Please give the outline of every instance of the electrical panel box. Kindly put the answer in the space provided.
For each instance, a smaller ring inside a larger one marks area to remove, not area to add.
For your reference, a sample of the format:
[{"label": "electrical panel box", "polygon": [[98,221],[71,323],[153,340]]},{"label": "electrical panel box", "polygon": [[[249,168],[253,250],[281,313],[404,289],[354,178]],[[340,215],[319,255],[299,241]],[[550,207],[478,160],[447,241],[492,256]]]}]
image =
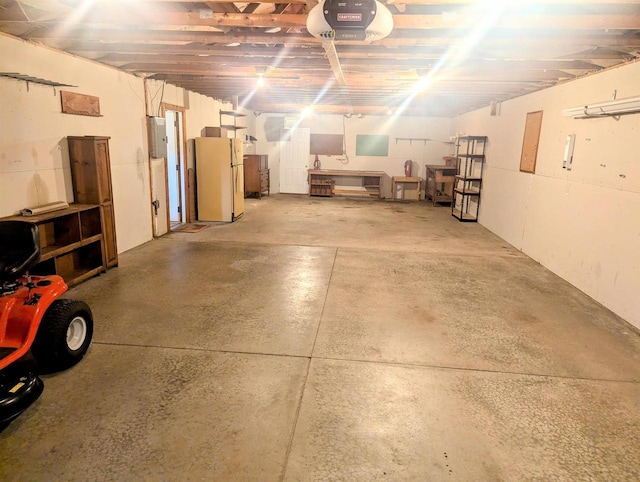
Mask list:
[{"label": "electrical panel box", "polygon": [[167,157],[167,142],[166,119],[162,117],[148,116],[147,119],[147,126],[149,141],[149,154],[151,158],[160,158]]}]

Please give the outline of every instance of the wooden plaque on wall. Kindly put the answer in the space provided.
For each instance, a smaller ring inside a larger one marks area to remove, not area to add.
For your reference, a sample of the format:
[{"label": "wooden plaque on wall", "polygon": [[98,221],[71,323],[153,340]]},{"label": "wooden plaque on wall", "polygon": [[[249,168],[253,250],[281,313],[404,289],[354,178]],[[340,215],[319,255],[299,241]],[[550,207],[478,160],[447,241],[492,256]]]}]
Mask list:
[{"label": "wooden plaque on wall", "polygon": [[66,91],[60,91],[61,96],[62,110],[63,113],[100,117],[100,106],[98,97]]},{"label": "wooden plaque on wall", "polygon": [[527,114],[520,166],[520,172],[535,173],[535,169],[539,144],[539,141],[543,111],[536,111]]}]

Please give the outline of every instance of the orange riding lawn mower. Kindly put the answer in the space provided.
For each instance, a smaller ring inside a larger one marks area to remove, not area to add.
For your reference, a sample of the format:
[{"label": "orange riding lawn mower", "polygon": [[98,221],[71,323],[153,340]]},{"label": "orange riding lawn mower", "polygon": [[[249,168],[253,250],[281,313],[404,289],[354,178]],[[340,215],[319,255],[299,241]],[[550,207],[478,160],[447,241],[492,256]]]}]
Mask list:
[{"label": "orange riding lawn mower", "polygon": [[88,350],[93,334],[93,318],[89,307],[85,302],[59,298],[69,289],[61,276],[56,275],[32,276],[27,272],[38,264],[41,255],[39,230],[36,224],[24,221],[0,221],[0,431],[38,399],[45,385],[38,375],[67,369],[79,362]]}]

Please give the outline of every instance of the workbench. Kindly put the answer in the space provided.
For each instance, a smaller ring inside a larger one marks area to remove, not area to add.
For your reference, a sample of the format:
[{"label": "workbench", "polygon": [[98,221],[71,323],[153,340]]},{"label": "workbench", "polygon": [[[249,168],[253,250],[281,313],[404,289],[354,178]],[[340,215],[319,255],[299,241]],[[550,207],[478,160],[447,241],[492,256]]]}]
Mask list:
[{"label": "workbench", "polygon": [[[399,199],[407,200],[409,199],[418,201],[420,198],[420,190],[422,178],[418,177],[402,177],[392,176],[392,187],[391,192],[392,200],[396,200],[397,198],[396,186],[399,184],[403,186],[402,191],[402,198]],[[415,184],[412,190],[406,187],[407,183],[408,185]],[[409,193],[412,193],[410,198],[405,195]]]},{"label": "workbench", "polygon": [[434,206],[438,203],[451,203],[453,198],[453,189],[457,167],[444,165],[426,165],[426,172],[425,199],[430,199]]},{"label": "workbench", "polygon": [[[381,171],[332,170],[322,169],[308,169],[309,195],[327,195],[325,194],[320,194],[313,187],[326,183],[329,180],[333,181],[331,190],[331,194],[341,194],[356,195],[375,196],[382,197],[382,177],[386,174]],[[362,183],[358,186],[352,185],[341,185],[335,181],[342,178],[345,179],[360,179]]]}]

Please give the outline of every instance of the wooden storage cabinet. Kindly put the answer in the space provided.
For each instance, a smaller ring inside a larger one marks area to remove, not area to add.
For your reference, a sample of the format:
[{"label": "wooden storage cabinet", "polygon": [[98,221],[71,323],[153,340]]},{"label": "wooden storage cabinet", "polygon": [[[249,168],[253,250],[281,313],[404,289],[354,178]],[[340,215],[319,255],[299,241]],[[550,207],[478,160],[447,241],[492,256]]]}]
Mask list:
[{"label": "wooden storage cabinet", "polygon": [[268,155],[244,155],[244,168],[245,190],[245,197],[249,194],[255,194],[260,199],[263,194],[270,195],[270,171],[268,167]]},{"label": "wooden storage cabinet", "polygon": [[102,229],[104,236],[104,254],[106,258],[106,265],[110,267],[117,266],[118,262],[116,233],[115,226],[115,217],[113,205],[112,182],[110,167],[110,161],[108,141],[110,137],[86,136],[82,137],[68,136],[68,140],[71,169],[75,201],[79,203],[94,204],[100,205]]},{"label": "wooden storage cabinet", "polygon": [[61,276],[70,287],[86,279],[106,270],[105,244],[102,229],[101,207],[97,205],[72,204],[69,208],[36,216],[14,216],[2,219],[20,220],[33,223],[38,225],[40,238],[41,252],[40,262],[29,271],[32,275],[47,275],[56,274]]},{"label": "wooden storage cabinet", "polygon": [[333,191],[334,183],[333,179],[327,176],[317,176],[312,178],[310,185],[310,196],[320,196],[329,197],[333,196]]}]

